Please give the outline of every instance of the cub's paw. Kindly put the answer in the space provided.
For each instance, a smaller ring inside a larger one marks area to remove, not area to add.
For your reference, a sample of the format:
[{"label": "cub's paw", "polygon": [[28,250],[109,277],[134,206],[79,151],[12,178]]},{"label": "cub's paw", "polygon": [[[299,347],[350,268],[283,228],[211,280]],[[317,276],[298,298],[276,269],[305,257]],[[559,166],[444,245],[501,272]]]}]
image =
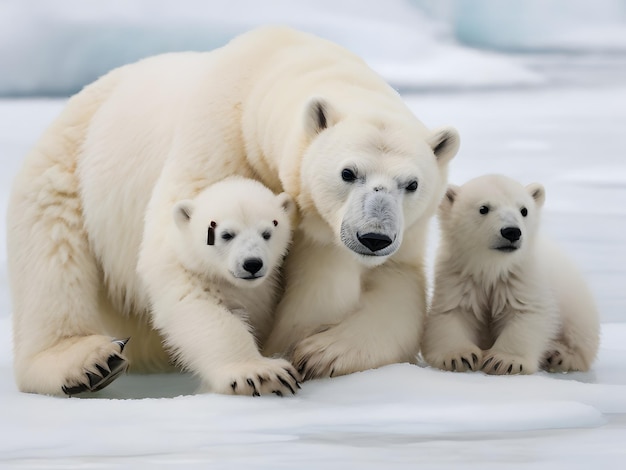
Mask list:
[{"label": "cub's paw", "polygon": [[542,361],[541,368],[549,372],[562,372],[585,371],[589,369],[587,365],[580,355],[563,344],[557,343],[547,352]]},{"label": "cub's paw", "polygon": [[432,366],[443,370],[455,372],[477,371],[481,370],[481,366],[483,362],[482,356],[483,354],[479,348],[475,347],[475,348],[459,351],[449,352],[434,358],[430,355],[425,360]]},{"label": "cub's paw", "polygon": [[86,360],[82,366],[82,371],[73,377],[66,380],[66,384],[61,387],[62,391],[69,396],[75,395],[84,392],[94,392],[102,389],[108,385],[128,369],[128,361],[122,354],[123,350],[129,339],[129,338],[122,340],[116,339],[107,344],[98,348],[88,355]]},{"label": "cub's paw", "polygon": [[537,369],[537,364],[534,364],[524,358],[497,351],[490,350],[490,351],[485,352],[481,370],[486,373],[492,375],[533,374]]},{"label": "cub's paw", "polygon": [[211,381],[210,391],[225,394],[256,396],[272,394],[279,396],[294,395],[300,387],[300,376],[293,366],[287,361],[282,359],[262,358],[246,362],[229,364],[221,368],[216,378]]}]

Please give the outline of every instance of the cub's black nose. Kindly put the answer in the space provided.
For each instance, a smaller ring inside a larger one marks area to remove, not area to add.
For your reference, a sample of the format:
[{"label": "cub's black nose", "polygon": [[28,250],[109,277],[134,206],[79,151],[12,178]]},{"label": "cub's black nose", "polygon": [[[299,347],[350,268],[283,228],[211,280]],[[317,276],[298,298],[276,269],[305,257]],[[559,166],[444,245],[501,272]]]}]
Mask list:
[{"label": "cub's black nose", "polygon": [[375,252],[384,249],[392,243],[392,240],[388,235],[370,232],[362,235],[357,235],[358,241],[370,250],[370,251]]},{"label": "cub's black nose", "polygon": [[521,230],[517,227],[505,227],[500,230],[502,237],[510,241],[510,242],[514,242],[518,241],[521,237]]},{"label": "cub's black nose", "polygon": [[252,275],[256,274],[263,266],[263,262],[261,259],[257,258],[249,258],[251,259],[246,259],[243,264],[243,269],[248,272]]}]

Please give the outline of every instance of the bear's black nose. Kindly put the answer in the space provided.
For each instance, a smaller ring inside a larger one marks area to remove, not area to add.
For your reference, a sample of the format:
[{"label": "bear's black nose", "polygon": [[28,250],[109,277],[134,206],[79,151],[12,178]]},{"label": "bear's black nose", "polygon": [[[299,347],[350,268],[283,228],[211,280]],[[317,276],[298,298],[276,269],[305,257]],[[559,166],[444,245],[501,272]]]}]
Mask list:
[{"label": "bear's black nose", "polygon": [[519,240],[521,237],[521,230],[517,227],[505,227],[500,230],[500,232],[502,236],[503,237],[511,242],[515,242]]},{"label": "bear's black nose", "polygon": [[263,262],[261,259],[257,258],[249,258],[244,261],[243,265],[243,269],[248,272],[252,275],[256,274],[263,266]]},{"label": "bear's black nose", "polygon": [[370,250],[374,252],[384,249],[392,243],[392,240],[388,235],[370,232],[362,235],[357,235],[359,242],[365,246]]}]

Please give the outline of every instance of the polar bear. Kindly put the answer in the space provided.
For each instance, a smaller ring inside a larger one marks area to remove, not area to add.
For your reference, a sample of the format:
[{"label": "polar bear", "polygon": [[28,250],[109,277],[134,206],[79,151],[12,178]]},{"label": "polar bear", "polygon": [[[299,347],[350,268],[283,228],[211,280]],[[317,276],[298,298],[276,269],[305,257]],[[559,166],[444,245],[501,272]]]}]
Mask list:
[{"label": "polar bear", "polygon": [[[164,228],[171,224],[171,210],[179,200],[192,199],[206,186],[234,175],[256,179],[276,193],[286,192],[295,200],[300,215],[284,270],[284,294],[277,308],[275,326],[260,347],[265,356],[280,355],[292,361],[306,378],[345,374],[395,362],[416,360],[426,307],[424,260],[426,227],[446,189],[448,164],[458,151],[459,135],[452,126],[429,130],[412,113],[395,90],[350,51],[320,38],[283,27],[266,27],[243,34],[218,50],[202,53],[176,53],[157,56],[115,69],[74,96],[28,156],[13,186],[8,216],[9,271],[15,320],[16,371],[21,388],[48,393],[63,385],[57,380],[43,386],[51,362],[69,365],[76,358],[69,344],[86,341],[93,333],[89,320],[98,317],[103,305],[130,318],[153,318],[146,293],[153,290],[153,257],[160,257]],[[210,321],[202,315],[206,303],[200,302],[193,308],[177,308],[171,314],[192,337],[210,329]],[[120,349],[96,339],[92,349],[104,358]],[[141,348],[133,337],[128,354]],[[150,357],[148,345],[142,358]],[[192,314],[193,323],[182,320]]]},{"label": "polar bear", "polygon": [[541,184],[534,183],[525,187],[513,179],[500,175],[486,175],[473,179],[460,187],[450,186],[441,205],[439,214],[441,241],[435,265],[435,283],[431,308],[427,317],[422,347],[424,359],[433,366],[450,371],[481,370],[489,374],[531,374],[542,368],[551,371],[587,371],[596,356],[599,340],[599,318],[591,293],[583,278],[565,254],[550,241],[538,233],[540,212],[545,199],[545,190]]},{"label": "polar bear", "polygon": [[[104,301],[88,312],[71,311],[63,320],[82,332],[81,336],[59,339],[57,330],[64,324],[46,321],[50,312],[24,310],[15,319],[15,338],[16,374],[21,391],[73,395],[81,392],[101,390],[125,370],[128,364],[124,349],[129,353],[132,368],[146,370],[145,362],[151,362],[152,368],[167,370],[171,361],[198,375],[207,392],[258,395],[272,392],[279,396],[298,388],[297,373],[288,361],[261,357],[257,344],[268,335],[280,291],[279,269],[291,239],[291,222],[295,209],[295,202],[285,192],[277,196],[258,181],[231,176],[208,187],[192,199],[178,201],[171,209],[170,223],[160,228],[159,246],[154,246],[153,256],[146,261],[139,294],[145,301],[126,312],[113,311]],[[139,348],[126,347],[127,340],[111,339],[119,331],[129,334]],[[172,352],[171,357],[155,349],[153,337],[162,337],[165,349]],[[71,302],[73,286],[70,282],[59,295]],[[130,322],[140,324],[142,328],[123,329]],[[143,317],[149,308],[152,315],[148,323]],[[77,272],[75,283],[82,274]]]}]

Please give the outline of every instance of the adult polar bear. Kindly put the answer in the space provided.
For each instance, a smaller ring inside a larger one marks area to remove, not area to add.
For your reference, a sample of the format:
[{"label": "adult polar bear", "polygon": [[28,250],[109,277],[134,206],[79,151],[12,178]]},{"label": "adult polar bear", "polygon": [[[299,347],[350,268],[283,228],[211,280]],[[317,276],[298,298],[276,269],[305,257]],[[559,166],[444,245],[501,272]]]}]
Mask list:
[{"label": "adult polar bear", "polygon": [[[292,251],[287,260],[285,294],[277,310],[277,322],[263,352],[287,354],[307,378],[343,374],[400,361],[413,361],[418,350],[426,302],[423,261],[426,226],[445,190],[448,162],[457,153],[459,138],[453,127],[430,131],[408,110],[399,95],[359,58],[331,42],[285,28],[263,28],[240,36],[224,47],[208,53],[182,53],[157,56],[112,71],[73,97],[30,155],[15,184],[9,210],[8,252],[15,321],[15,368],[19,387],[36,382],[35,374],[45,374],[52,360],[58,366],[72,361],[72,344],[96,334],[90,322],[104,301],[139,327],[157,315],[149,310],[168,289],[150,284],[155,257],[159,256],[161,234],[172,224],[171,209],[177,201],[192,198],[209,184],[231,175],[257,178],[275,192],[286,191],[296,200],[301,216]],[[164,363],[157,334],[127,332],[134,337],[125,351],[136,370]],[[36,336],[38,312],[47,312],[46,321],[58,325],[55,337],[39,338],[37,350],[22,348],[24,336]],[[207,329],[199,314],[191,321],[183,310],[171,312],[192,335]]]}]

